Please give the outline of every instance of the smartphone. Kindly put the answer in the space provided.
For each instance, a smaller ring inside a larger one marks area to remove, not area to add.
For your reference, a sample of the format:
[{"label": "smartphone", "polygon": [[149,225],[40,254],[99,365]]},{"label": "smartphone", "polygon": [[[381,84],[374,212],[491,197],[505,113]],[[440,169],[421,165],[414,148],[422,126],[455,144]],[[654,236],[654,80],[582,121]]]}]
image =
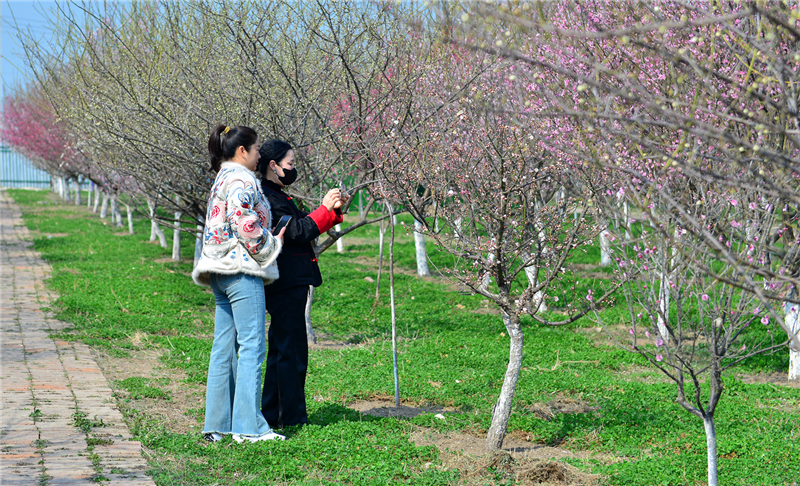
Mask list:
[{"label": "smartphone", "polygon": [[289,224],[293,217],[289,215],[285,215],[280,218],[280,219],[275,227],[272,231],[273,235],[277,235],[281,230]]}]

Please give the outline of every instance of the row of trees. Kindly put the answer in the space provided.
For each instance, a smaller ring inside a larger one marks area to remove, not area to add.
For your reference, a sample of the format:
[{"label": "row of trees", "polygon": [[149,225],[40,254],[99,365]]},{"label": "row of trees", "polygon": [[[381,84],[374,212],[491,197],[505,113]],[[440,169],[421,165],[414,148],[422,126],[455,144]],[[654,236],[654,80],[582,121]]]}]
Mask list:
[{"label": "row of trees", "polygon": [[[405,208],[417,221],[416,230],[456,257],[451,267],[439,269],[497,304],[510,339],[509,363],[487,438],[488,449],[502,446],[523,354],[523,314],[553,326],[571,322],[598,307],[613,290],[620,289],[629,308],[631,342],[620,344],[641,354],[676,383],[677,402],[704,421],[709,447],[709,484],[717,484],[714,412],[723,390],[722,372],[752,356],[790,345],[790,380],[800,377],[798,273],[798,127],[796,71],[799,63],[797,10],[783,4],[641,4],[504,2],[498,3],[371,4],[246,2],[132,3],[122,7],[72,5],[59,7],[54,46],[37,45],[29,36],[22,41],[37,80],[4,102],[2,137],[56,176],[91,179],[108,194],[123,197],[158,222],[192,232],[201,225],[212,174],[207,170],[205,147],[208,130],[218,122],[251,125],[264,135],[288,139],[297,149],[302,179],[291,190],[311,206],[328,187],[345,184],[392,208]],[[615,284],[604,294],[591,292],[570,305],[569,315],[556,323],[547,312],[547,287],[565,273],[569,255],[598,236],[615,268]],[[344,232],[332,231],[317,249],[328,249]],[[350,230],[371,222],[364,211]],[[157,216],[156,207],[168,208],[174,219]]]}]

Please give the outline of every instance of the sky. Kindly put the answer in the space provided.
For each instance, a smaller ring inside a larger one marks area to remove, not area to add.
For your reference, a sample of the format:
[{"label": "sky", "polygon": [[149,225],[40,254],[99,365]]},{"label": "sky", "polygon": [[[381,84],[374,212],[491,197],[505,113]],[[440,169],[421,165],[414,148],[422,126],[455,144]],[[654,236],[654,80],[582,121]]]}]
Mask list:
[{"label": "sky", "polygon": [[47,41],[51,34],[48,18],[56,8],[58,3],[65,4],[69,2],[62,1],[38,1],[0,0],[0,51],[0,63],[2,79],[2,90],[0,94],[0,99],[4,99],[7,91],[17,83],[24,85],[31,77],[32,73],[27,68],[23,59],[22,49],[18,41],[18,29],[30,32],[39,39]]}]

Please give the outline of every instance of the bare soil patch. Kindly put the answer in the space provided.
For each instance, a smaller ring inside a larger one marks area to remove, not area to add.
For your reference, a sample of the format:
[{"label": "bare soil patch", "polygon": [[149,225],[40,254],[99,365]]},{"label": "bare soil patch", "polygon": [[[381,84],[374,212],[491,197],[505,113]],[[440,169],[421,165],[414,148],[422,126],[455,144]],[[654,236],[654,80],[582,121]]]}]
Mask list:
[{"label": "bare soil patch", "polygon": [[558,414],[572,414],[589,413],[597,411],[599,407],[592,406],[581,400],[559,394],[551,400],[545,403],[534,403],[524,408],[545,420],[552,420]]},{"label": "bare soil patch", "polygon": [[[197,431],[201,426],[197,418],[190,413],[190,409],[200,409],[204,404],[205,386],[199,385],[188,386],[182,381],[187,377],[183,371],[168,367],[159,359],[166,351],[149,349],[130,351],[131,356],[123,358],[114,357],[100,350],[93,349],[93,353],[116,395],[121,409],[132,409],[142,412],[148,417],[158,420],[169,431],[182,434]],[[168,392],[171,398],[167,400],[163,399],[147,398],[126,401],[129,396],[129,392],[116,383],[131,377],[141,377],[155,379],[165,379],[166,384],[157,384],[158,388]],[[135,334],[131,340],[138,339]]]},{"label": "bare soil patch", "polygon": [[455,409],[451,407],[431,406],[425,407],[417,406],[401,405],[397,409],[394,405],[394,400],[376,398],[369,400],[359,400],[348,405],[348,407],[361,413],[361,414],[379,417],[392,417],[411,418],[425,414],[440,414],[444,412],[455,412]]},{"label": "bare soil patch", "polygon": [[771,373],[764,373],[748,374],[740,373],[736,374],[737,378],[744,383],[749,384],[768,384],[792,388],[800,388],[800,380],[789,382],[788,377],[788,373],[782,372],[775,372]]},{"label": "bare soil patch", "polygon": [[161,258],[153,260],[155,264],[156,263],[162,264],[165,263],[179,263],[178,261],[174,260],[170,257],[163,257],[165,258]]},{"label": "bare soil patch", "polygon": [[336,340],[318,337],[316,343],[310,345],[309,350],[318,349],[339,350],[353,347],[357,345],[343,341]]},{"label": "bare soil patch", "polygon": [[[410,439],[418,446],[435,446],[440,452],[444,469],[455,469],[460,472],[461,484],[470,485],[493,483],[499,479],[515,479],[515,484],[528,485],[557,485],[570,486],[598,484],[600,476],[584,473],[560,460],[566,458],[595,459],[608,463],[618,462],[620,458],[581,451],[575,452],[528,441],[523,438],[529,436],[522,431],[515,431],[507,435],[501,451],[487,452],[485,448],[486,443],[485,430],[441,433],[432,429],[414,426]],[[359,400],[347,406],[363,414],[381,417],[411,418],[425,413],[438,414],[441,420],[447,420],[447,413],[458,413],[453,407],[402,405],[395,409],[393,400],[376,397],[370,400]],[[532,407],[551,417],[556,413],[587,413],[597,409],[575,399],[559,396],[547,404],[538,404]]]}]

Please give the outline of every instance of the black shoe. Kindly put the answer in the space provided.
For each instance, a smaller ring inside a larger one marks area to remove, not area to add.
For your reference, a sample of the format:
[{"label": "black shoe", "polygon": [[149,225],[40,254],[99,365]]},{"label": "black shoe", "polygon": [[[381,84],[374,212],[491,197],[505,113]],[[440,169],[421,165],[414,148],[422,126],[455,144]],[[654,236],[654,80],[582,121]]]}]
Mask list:
[{"label": "black shoe", "polygon": [[221,434],[214,432],[210,433],[208,433],[204,435],[204,440],[210,443],[218,442],[219,441],[223,439],[223,437]]}]

